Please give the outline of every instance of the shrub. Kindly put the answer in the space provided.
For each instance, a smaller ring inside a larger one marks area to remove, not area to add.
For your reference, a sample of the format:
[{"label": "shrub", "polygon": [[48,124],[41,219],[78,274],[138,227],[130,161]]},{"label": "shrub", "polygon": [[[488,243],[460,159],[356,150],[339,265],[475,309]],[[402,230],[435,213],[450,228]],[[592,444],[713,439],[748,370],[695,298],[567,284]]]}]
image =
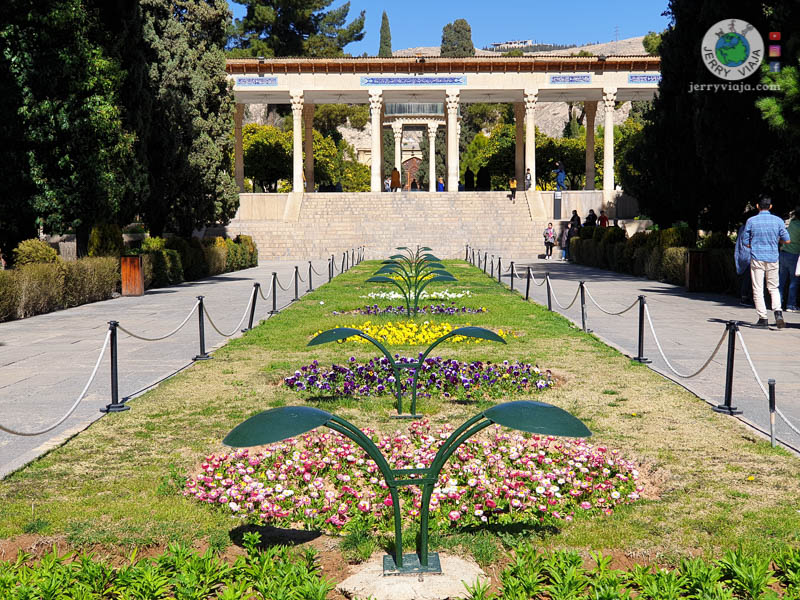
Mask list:
[{"label": "shrub", "polygon": [[160,251],[166,249],[166,239],[159,237],[149,237],[142,240],[141,250],[144,252]]},{"label": "shrub", "polygon": [[645,232],[637,232],[630,238],[626,242],[622,263],[628,265],[627,271],[640,277],[644,272],[643,262],[641,268],[637,271],[637,265],[636,252],[639,248],[643,248],[647,242],[649,233]]},{"label": "shrub", "polygon": [[661,266],[664,279],[666,282],[682,286],[686,285],[685,275],[687,256],[687,248],[683,247],[669,247],[663,250],[662,264]]},{"label": "shrub", "polygon": [[[633,251],[631,262],[631,272],[633,275],[641,277],[645,275],[645,270],[646,262],[650,254],[650,252],[646,246],[641,246]],[[628,249],[626,248],[626,253]]]},{"label": "shrub", "polygon": [[244,260],[244,253],[241,247],[232,240],[226,237],[225,242],[227,249],[226,272],[230,272],[239,270],[243,268]]},{"label": "shrub", "polygon": [[63,263],[64,275],[64,287],[63,306],[67,308],[111,298],[114,291],[118,288],[120,279],[119,270],[119,261],[111,257],[93,257]]},{"label": "shrub", "polygon": [[15,266],[21,266],[30,264],[55,263],[58,259],[58,255],[56,251],[45,242],[35,238],[21,241],[13,251]]},{"label": "shrub", "polygon": [[630,260],[626,252],[627,244],[625,243],[618,243],[608,247],[613,249],[613,262],[609,261],[610,266],[616,271],[622,273],[629,273],[631,270],[631,265]]},{"label": "shrub", "polygon": [[657,230],[650,230],[647,234],[647,238],[645,244],[648,249],[652,251],[655,247],[660,247],[661,239],[661,231],[656,229]]},{"label": "shrub", "polygon": [[91,257],[119,257],[124,249],[124,243],[121,229],[118,225],[101,223],[94,226],[90,233],[88,244],[88,255]]},{"label": "shrub", "polygon": [[154,277],[154,266],[153,254],[149,253],[142,253],[142,264],[144,289],[148,289],[152,286]]},{"label": "shrub", "polygon": [[621,242],[625,242],[627,238],[626,232],[624,229],[617,226],[614,226],[603,229],[602,243],[609,244],[615,244]]},{"label": "shrub", "polygon": [[645,259],[644,268],[645,274],[649,279],[661,281],[663,274],[662,263],[663,251],[660,246],[656,246],[650,249]]},{"label": "shrub", "polygon": [[569,242],[569,255],[570,259],[577,263],[581,263],[581,248],[582,240],[576,236],[571,238]]},{"label": "shrub", "polygon": [[245,235],[238,235],[235,241],[245,250],[245,268],[255,267],[258,266],[258,253],[257,248],[251,236]]},{"label": "shrub", "polygon": [[695,232],[687,227],[673,227],[659,231],[659,244],[662,249],[682,247],[690,248],[695,246]]},{"label": "shrub", "polygon": [[729,248],[713,248],[708,251],[707,266],[707,290],[722,293],[737,293],[738,289],[738,280],[736,272],[733,249]]},{"label": "shrub", "polygon": [[598,226],[593,227],[592,239],[598,243],[601,242],[607,230],[607,229]]},{"label": "shrub", "polygon": [[581,240],[581,263],[589,266],[598,267],[602,267],[598,251],[600,245],[593,239],[588,239],[586,240]]},{"label": "shrub", "polygon": [[19,289],[16,272],[11,270],[0,270],[0,322],[10,320],[17,317],[17,310],[19,298]]},{"label": "shrub", "polygon": [[169,249],[150,253],[152,260],[152,287],[163,287],[180,283],[184,280],[181,259],[177,251]]},{"label": "shrub", "polygon": [[702,240],[702,247],[708,249],[724,249],[733,248],[735,245],[732,239],[727,233],[718,232],[714,232],[709,235],[704,237]]},{"label": "shrub", "polygon": [[592,239],[592,238],[597,227],[593,226],[584,226],[579,229],[579,236],[581,240]]},{"label": "shrub", "polygon": [[194,240],[188,241],[182,238],[176,236],[169,238],[166,242],[166,248],[174,250],[179,253],[183,270],[183,277],[188,280],[199,279],[208,275],[208,271],[205,258],[202,250],[202,246]]},{"label": "shrub", "polygon": [[62,263],[56,263],[42,264],[32,263],[21,266],[16,271],[19,293],[19,297],[17,315],[22,318],[49,312],[62,308],[65,272]]},{"label": "shrub", "polygon": [[210,245],[202,248],[208,270],[208,274],[212,276],[218,275],[225,272],[225,269],[227,261],[227,248],[214,245]]}]

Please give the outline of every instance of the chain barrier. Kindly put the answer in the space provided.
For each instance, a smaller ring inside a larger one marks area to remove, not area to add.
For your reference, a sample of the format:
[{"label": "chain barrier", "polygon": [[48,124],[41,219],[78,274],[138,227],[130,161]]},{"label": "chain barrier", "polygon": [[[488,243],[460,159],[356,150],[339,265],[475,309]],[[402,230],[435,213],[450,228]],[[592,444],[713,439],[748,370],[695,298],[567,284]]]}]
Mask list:
[{"label": "chain barrier", "polygon": [[300,283],[306,283],[306,280],[303,279],[301,275],[300,277],[299,270],[297,270],[296,272],[295,270],[296,276],[299,279]]},{"label": "chain barrier", "polygon": [[251,294],[251,295],[242,317],[240,321],[230,333],[225,333],[220,330],[213,321],[206,306],[204,304],[204,313],[213,329],[220,335],[227,338],[240,331],[239,329],[247,317],[255,296],[255,288]]},{"label": "chain barrier", "polygon": [[612,312],[605,309],[599,305],[593,297],[588,287],[584,286],[586,293],[589,297],[593,304],[602,312],[608,315],[613,316],[618,316],[623,314],[629,311],[633,308],[639,304],[638,298],[629,306],[623,310],[618,312]]},{"label": "chain barrier", "polygon": [[289,287],[283,287],[281,284],[279,279],[277,275],[276,274],[275,279],[277,286],[283,291],[289,291]]},{"label": "chain barrier", "polygon": [[266,301],[270,296],[272,292],[272,288],[270,284],[269,289],[270,287],[269,291],[265,296],[263,292],[263,286],[260,285],[258,289],[259,289],[259,293],[262,299]]},{"label": "chain barrier", "polygon": [[97,373],[98,369],[105,354],[111,335],[110,328],[107,332],[103,345],[93,370],[86,384],[78,397],[66,414],[54,424],[42,430],[31,432],[22,432],[0,424],[0,431],[19,436],[30,437],[41,435],[51,431],[60,425],[71,416],[85,396]]},{"label": "chain barrier", "polygon": [[661,345],[656,334],[647,304],[645,304],[644,307],[645,313],[655,342],[660,354],[668,367],[675,375],[681,378],[688,379],[692,378],[698,375],[706,369],[718,352],[722,345],[728,333],[727,328],[723,333],[719,341],[711,355],[709,357],[697,371],[691,374],[683,374],[676,370],[671,364],[664,353]]},{"label": "chain barrier", "polygon": [[175,329],[166,335],[157,337],[150,338],[139,335],[132,332],[120,325],[117,326],[119,330],[137,339],[150,342],[153,341],[161,341],[175,334],[184,327],[197,308],[200,303],[199,299],[181,324]]},{"label": "chain barrier", "polygon": [[[553,299],[558,306],[563,310],[567,310],[573,306],[578,297],[580,293],[581,287],[579,286],[571,302],[566,306],[564,306],[559,302],[554,289],[551,284],[551,290]],[[548,275],[547,277],[548,281],[550,279]]]},{"label": "chain barrier", "polygon": [[311,266],[311,271],[312,269],[313,273],[320,277],[323,277],[323,274],[316,271],[317,270],[313,267],[313,263]]}]

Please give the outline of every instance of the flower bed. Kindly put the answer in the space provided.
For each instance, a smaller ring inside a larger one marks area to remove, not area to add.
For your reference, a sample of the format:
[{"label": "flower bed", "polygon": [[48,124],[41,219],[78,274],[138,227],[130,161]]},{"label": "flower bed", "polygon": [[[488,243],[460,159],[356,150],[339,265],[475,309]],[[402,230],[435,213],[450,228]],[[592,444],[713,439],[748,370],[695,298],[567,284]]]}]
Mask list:
[{"label": "flower bed", "polygon": [[[618,456],[618,451],[589,445],[584,441],[506,433],[497,425],[464,443],[446,463],[430,501],[431,525],[434,529],[478,525],[489,522],[534,524],[570,521],[577,515],[611,514],[616,506],[637,500],[642,489],[637,483],[638,473],[634,465]],[[334,530],[356,526],[389,531],[392,526],[392,501],[377,465],[351,440],[328,430],[314,431],[252,453],[244,449],[228,454],[207,456],[198,474],[188,479],[183,495],[217,506],[254,523]],[[384,436],[368,428],[363,431],[375,441],[393,469],[429,467],[436,452],[453,429],[449,424],[432,431],[427,419],[409,424],[408,432]],[[415,485],[399,488],[403,520],[417,521],[420,511],[422,490]]]},{"label": "flower bed", "polygon": [[[419,307],[418,314],[429,315],[445,315],[450,316],[458,314],[482,314],[488,312],[484,307],[472,308],[461,306],[456,306],[453,301],[449,305],[443,304],[439,304]],[[334,315],[352,314],[367,315],[406,315],[406,307],[402,305],[392,306],[382,308],[377,304],[365,306],[354,310],[345,312],[333,311]]]},{"label": "flower bed", "polygon": [[[440,291],[432,292],[423,291],[420,296],[420,300],[450,300],[459,299],[467,297],[472,297],[472,292],[469,290],[462,290],[459,292],[450,292],[448,288]],[[404,296],[397,291],[389,290],[391,291],[373,292],[359,297],[362,298],[392,300],[404,300]]]},{"label": "flower bed", "polygon": [[[455,360],[444,360],[440,357],[429,357],[424,361],[417,384],[418,394],[426,396],[456,397],[462,399],[471,399],[475,396],[497,398],[512,394],[531,393],[553,386],[553,381],[548,370],[544,376],[538,367],[531,364],[505,361],[501,363],[476,361],[468,363]],[[347,366],[333,364],[329,370],[320,369],[318,361],[302,367],[291,376],[284,379],[284,384],[291,389],[297,391],[339,396],[370,396],[391,393],[395,388],[396,381],[389,361],[386,357],[374,358],[363,364],[357,364],[351,356]],[[402,392],[408,391],[413,382],[414,369],[403,369],[407,376],[401,380]],[[419,359],[395,356],[396,361],[400,364],[408,364]]]},{"label": "flower bed", "polygon": [[[451,332],[455,327],[447,322],[435,323],[428,321],[420,323],[410,321],[389,321],[383,324],[367,321],[361,324],[352,324],[346,326],[358,330],[386,344],[394,346],[401,345],[428,345],[436,341],[442,336]],[[445,343],[477,344],[486,340],[457,335],[449,339]],[[359,336],[351,336],[342,341],[345,342],[372,343]],[[500,329],[496,332],[500,337],[506,338],[511,332]],[[314,335],[319,335],[323,330],[318,330]]]}]

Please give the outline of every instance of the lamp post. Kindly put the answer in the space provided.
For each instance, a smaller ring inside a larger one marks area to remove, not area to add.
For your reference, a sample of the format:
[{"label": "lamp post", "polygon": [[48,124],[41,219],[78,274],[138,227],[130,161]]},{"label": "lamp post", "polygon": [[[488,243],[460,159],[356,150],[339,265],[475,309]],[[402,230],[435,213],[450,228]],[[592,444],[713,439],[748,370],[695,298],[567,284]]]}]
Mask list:
[{"label": "lamp post", "polygon": [[[434,341],[420,356],[418,361],[410,363],[397,363],[391,353],[379,341],[357,329],[344,327],[327,330],[319,334],[309,342],[308,347],[336,341],[341,341],[353,336],[357,336],[369,341],[379,349],[388,360],[392,368],[395,379],[395,395],[397,402],[397,418],[418,418],[423,415],[416,414],[417,384],[420,370],[426,358],[434,348],[447,339],[457,336],[469,337],[494,341],[506,344],[505,340],[497,334],[484,328],[470,326],[455,329]],[[402,415],[402,395],[400,369],[413,369],[411,413],[407,415]]]},{"label": "lamp post", "polygon": [[[233,447],[247,447],[274,443],[306,432],[321,426],[327,427],[349,438],[364,450],[379,468],[388,488],[392,501],[395,532],[395,554],[383,556],[383,575],[442,573],[438,553],[428,551],[428,528],[430,499],[442,468],[450,456],[469,438],[486,427],[495,424],[534,434],[579,437],[587,437],[592,434],[581,421],[563,409],[544,403],[529,401],[514,401],[493,406],[469,419],[454,431],[438,450],[430,466],[422,469],[393,469],[373,441],[352,423],[325,411],[313,407],[299,406],[277,407],[255,415],[237,426],[224,438],[223,443]],[[420,538],[416,553],[404,555],[402,551],[402,526],[398,490],[402,486],[421,486],[423,490],[421,507]]]}]

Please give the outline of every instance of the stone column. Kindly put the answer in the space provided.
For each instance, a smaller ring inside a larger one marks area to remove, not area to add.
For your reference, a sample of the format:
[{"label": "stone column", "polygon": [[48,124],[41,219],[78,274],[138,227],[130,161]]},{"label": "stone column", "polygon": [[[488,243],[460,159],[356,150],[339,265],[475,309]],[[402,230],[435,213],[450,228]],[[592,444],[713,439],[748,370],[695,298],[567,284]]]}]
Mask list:
[{"label": "stone column", "polygon": [[381,119],[382,97],[382,92],[378,89],[369,89],[371,121],[371,181],[370,188],[372,192],[381,192],[381,169],[382,125]]},{"label": "stone column", "polygon": [[[524,93],[525,117],[525,167],[530,168],[532,180],[530,189],[535,190],[536,182],[535,147],[535,111],[538,98],[538,89],[526,89]],[[524,184],[524,175],[523,177],[523,186]]]},{"label": "stone column", "polygon": [[514,102],[515,133],[515,177],[517,181],[517,190],[524,190],[525,180],[524,147],[524,127],[525,107],[523,102]]},{"label": "stone column", "polygon": [[302,124],[303,103],[303,90],[290,90],[293,124],[293,180],[292,191],[296,193],[301,193],[304,191],[303,184],[303,167]]},{"label": "stone column", "polygon": [[457,123],[459,103],[459,89],[448,89],[446,93],[447,119],[447,192],[457,192],[458,188],[459,168],[458,163],[459,145]]},{"label": "stone column", "polygon": [[428,135],[429,139],[429,192],[436,192],[437,175],[436,172],[435,147],[436,134],[438,127],[438,123],[435,122],[427,124]]},{"label": "stone column", "polygon": [[586,129],[585,176],[586,178],[584,190],[595,190],[595,121],[597,109],[597,101],[585,101]]},{"label": "stone column", "polygon": [[242,132],[244,108],[244,104],[238,103],[235,106],[235,133],[234,156],[234,170],[235,180],[239,193],[244,192],[244,179],[243,156],[243,136]]},{"label": "stone column", "polygon": [[303,115],[304,117],[304,149],[305,167],[304,171],[305,175],[305,192],[310,193],[315,191],[314,172],[313,137],[313,121],[315,106],[309,103],[304,105]]},{"label": "stone column", "polygon": [[403,127],[402,123],[398,121],[394,121],[392,124],[392,128],[394,137],[394,164],[396,169],[402,174],[402,143]]},{"label": "stone column", "polygon": [[614,125],[613,120],[617,89],[613,88],[604,88],[603,93],[603,99],[605,112],[604,129],[604,150],[603,183],[603,199],[606,206],[610,205],[613,200],[614,194],[614,137],[613,133]]}]

